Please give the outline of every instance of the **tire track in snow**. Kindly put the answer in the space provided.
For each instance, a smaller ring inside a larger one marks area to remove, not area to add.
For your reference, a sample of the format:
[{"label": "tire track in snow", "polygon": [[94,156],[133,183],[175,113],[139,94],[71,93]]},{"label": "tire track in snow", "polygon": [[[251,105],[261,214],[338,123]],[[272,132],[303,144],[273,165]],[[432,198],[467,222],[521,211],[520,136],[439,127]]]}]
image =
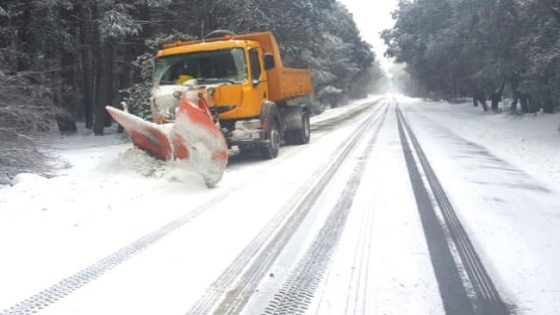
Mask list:
[{"label": "tire track in snow", "polygon": [[383,125],[389,106],[387,106],[383,115],[372,134],[353,172],[340,196],[321,229],[302,258],[291,272],[283,286],[274,296],[264,311],[265,315],[280,314],[304,314],[311,303],[315,293],[325,273],[335,248],[345,227],[346,222],[352,206],[354,198],[361,181],[366,166],[377,139],[380,130]]},{"label": "tire track in snow", "polygon": [[[347,296],[346,307],[345,314],[367,314],[368,286],[367,282],[369,278],[369,273],[372,241],[374,217],[374,213],[373,209],[364,209],[363,217],[361,221],[362,223],[359,234],[358,243],[354,252],[354,259],[353,266],[350,277],[351,281],[350,287],[355,289],[350,291]],[[352,295],[354,295],[352,300]],[[360,299],[362,300],[360,304]]]},{"label": "tire track in snow", "polygon": [[[361,213],[361,218],[355,246],[353,252],[353,260],[350,270],[349,281],[338,285],[343,285],[348,288],[346,295],[345,310],[343,314],[367,314],[368,296],[368,282],[370,271],[370,260],[372,255],[371,248],[372,244],[373,228],[375,213],[374,209],[369,209],[358,209]],[[327,302],[322,295],[318,297],[318,306]],[[330,282],[328,273],[325,281]],[[320,315],[321,307],[315,312]],[[338,297],[342,300],[342,295]]]},{"label": "tire track in snow", "polygon": [[178,229],[183,227],[197,217],[211,209],[238,190],[238,188],[224,192],[213,198],[208,202],[200,206],[193,211],[167,224],[153,232],[124,247],[82,270],[68,277],[28,298],[1,312],[0,315],[15,315],[36,313],[64,298],[110,271],[158,242],[162,239]]},{"label": "tire track in snow", "polygon": [[[411,128],[405,118],[400,108],[397,109],[399,133],[415,194],[434,269],[442,297],[445,310],[447,314],[503,315],[512,313],[502,299],[481,261],[445,192]],[[413,156],[412,150],[407,139],[406,134],[410,137],[411,142],[421,166],[427,178],[429,185],[444,219],[445,224],[452,240],[446,240],[443,226],[439,223],[427,189],[424,184]],[[462,265],[475,292],[476,298],[474,302],[468,297],[464,283],[460,278],[459,268],[454,261],[448,241],[452,241],[460,257]]]},{"label": "tire track in snow", "polygon": [[[312,207],[327,184],[332,178],[361,136],[368,131],[371,126],[387,113],[387,107],[382,106],[373,112],[370,116],[335,152],[340,152],[326,166],[318,168],[316,175],[306,182],[283,208],[209,288],[206,292],[188,312],[188,314],[236,314],[240,312],[261,280]],[[381,99],[371,104],[379,103]]]}]

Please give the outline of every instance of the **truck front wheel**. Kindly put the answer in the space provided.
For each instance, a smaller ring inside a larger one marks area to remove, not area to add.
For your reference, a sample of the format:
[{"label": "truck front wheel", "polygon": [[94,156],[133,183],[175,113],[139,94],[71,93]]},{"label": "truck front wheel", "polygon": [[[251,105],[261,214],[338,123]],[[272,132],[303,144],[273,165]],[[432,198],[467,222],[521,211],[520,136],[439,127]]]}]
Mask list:
[{"label": "truck front wheel", "polygon": [[273,159],[277,157],[279,152],[280,144],[280,131],[277,122],[274,120],[272,120],[270,128],[267,132],[266,137],[268,141],[261,149],[261,155],[266,159]]}]

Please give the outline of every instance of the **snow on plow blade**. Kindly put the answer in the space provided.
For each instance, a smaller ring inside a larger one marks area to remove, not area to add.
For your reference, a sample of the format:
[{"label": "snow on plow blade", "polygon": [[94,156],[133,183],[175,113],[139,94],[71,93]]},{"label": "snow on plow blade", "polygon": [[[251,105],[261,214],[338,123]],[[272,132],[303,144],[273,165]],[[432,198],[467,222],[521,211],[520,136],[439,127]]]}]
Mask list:
[{"label": "snow on plow blade", "polygon": [[189,155],[197,172],[201,173],[208,187],[213,187],[222,177],[228,161],[227,143],[220,129],[214,122],[204,98],[200,98],[196,105],[184,98],[177,113],[175,122],[170,133],[170,138],[173,145],[176,159],[182,159],[185,151]]},{"label": "snow on plow blade", "polygon": [[228,161],[227,145],[224,136],[213,120],[204,99],[201,98],[197,105],[185,99],[182,100],[174,123],[160,125],[147,121],[128,113],[110,106],[106,107],[111,116],[125,129],[134,145],[157,158],[165,160],[181,160],[190,159],[194,166],[196,172],[202,175],[208,187],[213,187],[222,177]]}]

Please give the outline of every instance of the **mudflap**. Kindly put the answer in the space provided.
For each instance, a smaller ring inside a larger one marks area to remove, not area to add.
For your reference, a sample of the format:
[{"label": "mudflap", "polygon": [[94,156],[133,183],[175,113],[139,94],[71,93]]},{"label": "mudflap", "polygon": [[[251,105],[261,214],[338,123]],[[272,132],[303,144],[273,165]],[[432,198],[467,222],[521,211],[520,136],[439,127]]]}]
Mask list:
[{"label": "mudflap", "polygon": [[[107,105],[106,109],[115,121],[121,125],[126,131],[133,144],[137,147],[147,152],[154,157],[165,160],[171,160],[174,156],[174,150],[168,136],[168,130],[171,129],[169,125],[160,125],[149,122],[131,114],[116,108]],[[188,158],[188,152],[182,153],[183,158]]]},{"label": "mudflap", "polygon": [[196,171],[201,174],[205,182],[208,187],[214,187],[217,182],[221,180],[228,162],[228,149],[226,141],[222,132],[219,127],[214,121],[209,111],[205,100],[201,97],[197,105],[183,98],[177,113],[175,123],[170,133],[170,138],[175,148],[175,158],[181,159],[181,150],[176,149],[180,147],[190,154],[190,158]]}]

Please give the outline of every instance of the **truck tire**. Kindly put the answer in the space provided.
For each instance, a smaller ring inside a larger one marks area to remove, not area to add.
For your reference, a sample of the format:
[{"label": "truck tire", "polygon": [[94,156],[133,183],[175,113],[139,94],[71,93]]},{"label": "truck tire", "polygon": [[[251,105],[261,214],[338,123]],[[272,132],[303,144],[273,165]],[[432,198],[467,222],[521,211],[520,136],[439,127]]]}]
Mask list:
[{"label": "truck tire", "polygon": [[266,138],[269,142],[260,148],[261,156],[266,159],[273,159],[277,157],[279,152],[280,146],[280,140],[281,136],[279,127],[277,121],[273,119],[270,127],[266,134]]},{"label": "truck tire", "polygon": [[308,112],[303,112],[301,117],[302,121],[302,128],[294,130],[287,132],[284,139],[287,144],[301,145],[309,143],[310,139],[310,117]]}]

